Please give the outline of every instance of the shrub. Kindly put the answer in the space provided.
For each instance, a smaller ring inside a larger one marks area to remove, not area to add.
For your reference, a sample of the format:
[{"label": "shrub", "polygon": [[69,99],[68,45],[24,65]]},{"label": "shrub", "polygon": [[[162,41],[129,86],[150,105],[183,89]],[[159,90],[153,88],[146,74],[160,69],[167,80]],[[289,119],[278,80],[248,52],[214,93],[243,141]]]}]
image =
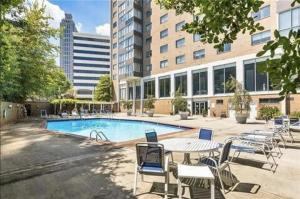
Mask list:
[{"label": "shrub", "polygon": [[155,100],[153,96],[152,95],[148,95],[150,96],[147,96],[147,98],[144,103],[144,105],[145,109],[150,110],[155,108],[154,104],[155,102]]},{"label": "shrub", "polygon": [[259,111],[259,118],[262,119],[266,120],[267,121],[277,116],[280,116],[281,114],[281,113],[278,108],[279,107],[275,107],[266,106],[262,107]]},{"label": "shrub", "polygon": [[121,102],[124,109],[128,110],[132,109],[132,105],[133,105],[131,101],[123,101]]},{"label": "shrub", "polygon": [[295,111],[290,114],[290,118],[300,118],[300,111]]},{"label": "shrub", "polygon": [[179,111],[185,112],[188,111],[187,105],[187,101],[186,99],[182,97],[181,93],[179,92],[179,88],[178,90],[175,94],[175,98],[172,101],[172,105],[174,106],[175,112],[175,113]]}]

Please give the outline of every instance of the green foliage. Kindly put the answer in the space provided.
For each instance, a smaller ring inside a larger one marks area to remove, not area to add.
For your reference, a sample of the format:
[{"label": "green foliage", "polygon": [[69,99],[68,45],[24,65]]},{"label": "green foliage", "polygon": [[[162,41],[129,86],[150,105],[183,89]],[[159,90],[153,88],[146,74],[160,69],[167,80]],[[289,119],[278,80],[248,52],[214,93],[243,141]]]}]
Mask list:
[{"label": "green foliage", "polygon": [[263,119],[267,121],[277,116],[280,116],[281,114],[278,108],[279,107],[275,107],[265,106],[261,108],[260,107],[259,114],[259,119]]},{"label": "green foliage", "polygon": [[[274,32],[275,39],[270,41],[264,46],[262,51],[257,54],[257,56],[262,56],[268,52],[270,52],[270,58],[268,58],[263,66],[262,66],[264,71],[268,72],[271,79],[275,86],[281,88],[280,94],[282,99],[291,92],[292,93],[297,93],[297,91],[300,87],[300,29],[298,32],[291,30],[288,36],[289,37],[281,36],[276,29]],[[279,57],[275,55],[275,50],[281,48],[283,52],[282,56]]]},{"label": "green foliage", "polygon": [[244,113],[248,113],[250,109],[250,104],[252,100],[251,97],[246,89],[243,88],[242,84],[235,79],[236,78],[231,77],[231,79],[227,82],[226,83],[226,87],[227,87],[231,90],[235,90],[234,94],[232,98],[230,98],[230,101],[233,107],[237,114],[238,113],[242,114]]},{"label": "green foliage", "polygon": [[96,89],[94,96],[95,100],[99,101],[108,102],[112,100],[112,82],[109,75],[105,75],[101,77],[97,86]]},{"label": "green foliage", "polygon": [[174,107],[175,111],[175,113],[179,111],[186,112],[184,111],[188,111],[187,102],[187,100],[186,99],[182,97],[182,95],[180,91],[180,89],[178,89],[175,94],[175,98],[174,99],[173,98],[171,102]]},{"label": "green foliage", "polygon": [[154,102],[155,104],[155,100],[153,96],[152,95],[148,95],[147,98],[144,103],[144,107],[149,110],[156,108],[155,107]]},{"label": "green foliage", "polygon": [[74,104],[80,101],[80,100],[65,98],[67,99],[54,99],[49,102],[52,104],[57,104],[55,105],[62,104]]},{"label": "green foliage", "polygon": [[[55,63],[55,53],[57,53],[57,49],[49,40],[58,36],[58,30],[51,28],[48,22],[49,18],[45,13],[45,8],[35,1],[32,5],[25,7],[23,4],[24,1],[18,0],[9,1],[5,0],[4,2],[1,1],[0,15],[1,13],[0,55],[0,99],[15,102],[22,102],[31,97],[41,96],[49,98],[52,95],[57,95],[56,90],[62,85],[61,90],[63,91],[67,88],[69,83],[62,77],[62,73],[58,72]],[[50,74],[54,71],[58,76]]]},{"label": "green foliage", "polygon": [[290,114],[290,118],[300,118],[300,111],[295,111]]},{"label": "green foliage", "polygon": [[202,116],[205,117],[208,115],[208,110],[206,108],[202,110]]},{"label": "green foliage", "polygon": [[133,105],[134,104],[130,101],[122,101],[121,103],[124,109],[129,110],[131,110]]}]

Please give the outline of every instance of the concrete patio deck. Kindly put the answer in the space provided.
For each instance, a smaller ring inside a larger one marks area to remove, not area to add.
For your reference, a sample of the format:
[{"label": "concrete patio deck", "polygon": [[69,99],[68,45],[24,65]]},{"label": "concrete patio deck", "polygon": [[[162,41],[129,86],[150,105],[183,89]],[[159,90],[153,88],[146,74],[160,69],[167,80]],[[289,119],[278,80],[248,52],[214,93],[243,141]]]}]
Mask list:
[{"label": "concrete patio deck", "polygon": [[[139,183],[137,196],[132,196],[132,191],[134,174],[135,152],[133,145],[125,145],[99,144],[92,141],[71,136],[51,133],[40,127],[41,121],[28,121],[6,126],[1,129],[0,198],[36,198],[40,199],[47,198],[92,198],[96,199],[109,198],[113,199],[122,198],[133,198],[148,199],[163,198],[160,194],[152,190],[158,186],[154,187],[152,183]],[[287,149],[283,149],[283,156],[277,160],[279,165],[275,173],[271,172],[268,165],[263,165],[255,160],[263,160],[263,156],[259,155],[242,154],[241,158],[231,163],[232,171],[240,182],[234,190],[225,195],[226,198],[299,198],[300,192],[299,188],[300,182],[300,133],[294,133],[296,140],[294,144],[288,144]],[[254,121],[245,125],[240,125],[229,119],[207,118],[196,117],[186,121],[179,120],[178,116],[168,116],[158,115],[152,118],[138,116],[129,118],[135,119],[148,120],[180,125],[185,125],[197,128],[202,127],[208,127],[213,129],[215,133],[214,140],[222,142],[225,138],[250,129],[265,129],[269,127],[263,122]],[[175,179],[171,173],[171,179],[170,198],[178,198],[175,194],[177,188]],[[194,131],[187,133],[176,133],[175,137],[197,137]],[[146,181],[163,182],[160,178],[145,177]],[[175,161],[181,162],[183,155],[175,153]],[[117,114],[118,118],[126,118],[124,114]],[[184,197],[190,198],[188,188]],[[254,160],[246,160],[253,155]],[[197,154],[191,156],[196,158]]]}]

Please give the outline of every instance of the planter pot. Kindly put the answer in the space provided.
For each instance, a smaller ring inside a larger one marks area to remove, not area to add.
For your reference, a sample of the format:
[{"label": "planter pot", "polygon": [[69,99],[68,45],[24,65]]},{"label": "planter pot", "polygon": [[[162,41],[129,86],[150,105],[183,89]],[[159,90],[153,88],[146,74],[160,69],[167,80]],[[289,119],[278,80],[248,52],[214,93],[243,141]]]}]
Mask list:
[{"label": "planter pot", "polygon": [[146,110],[146,114],[149,116],[147,117],[153,117],[154,113],[154,111],[153,110],[149,110],[147,112]]},{"label": "planter pot", "polygon": [[180,111],[179,113],[181,120],[187,120],[189,115],[189,112],[182,112]]},{"label": "planter pot", "polygon": [[235,117],[237,122],[241,124],[245,124],[247,120],[248,116],[248,114],[236,114],[236,116]]},{"label": "planter pot", "polygon": [[131,116],[132,114],[132,110],[127,110],[127,116]]}]

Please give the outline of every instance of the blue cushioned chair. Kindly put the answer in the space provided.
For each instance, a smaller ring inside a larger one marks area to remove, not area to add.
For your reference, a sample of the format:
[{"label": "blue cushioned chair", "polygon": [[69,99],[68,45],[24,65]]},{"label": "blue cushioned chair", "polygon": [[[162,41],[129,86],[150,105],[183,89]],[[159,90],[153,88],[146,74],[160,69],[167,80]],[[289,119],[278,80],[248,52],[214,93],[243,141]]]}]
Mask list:
[{"label": "blue cushioned chair", "polygon": [[136,194],[137,180],[139,174],[144,175],[162,176],[165,177],[165,198],[167,198],[168,190],[169,178],[168,157],[167,155],[166,160],[165,159],[164,152],[164,148],[162,144],[157,143],[153,142],[148,142],[150,143],[140,143],[136,144],[136,148],[137,158],[135,170],[134,189],[133,193]]},{"label": "blue cushioned chair", "polygon": [[[155,130],[153,129],[154,130],[150,129],[152,130],[146,130],[146,133],[145,134],[147,142],[152,142],[157,143],[158,141],[157,134]],[[165,151],[165,155],[170,155],[171,157],[172,163],[173,161],[173,155],[171,151]]]},{"label": "blue cushioned chair", "polygon": [[213,137],[213,131],[210,129],[201,128],[199,132],[199,139],[207,140],[212,141]]}]

